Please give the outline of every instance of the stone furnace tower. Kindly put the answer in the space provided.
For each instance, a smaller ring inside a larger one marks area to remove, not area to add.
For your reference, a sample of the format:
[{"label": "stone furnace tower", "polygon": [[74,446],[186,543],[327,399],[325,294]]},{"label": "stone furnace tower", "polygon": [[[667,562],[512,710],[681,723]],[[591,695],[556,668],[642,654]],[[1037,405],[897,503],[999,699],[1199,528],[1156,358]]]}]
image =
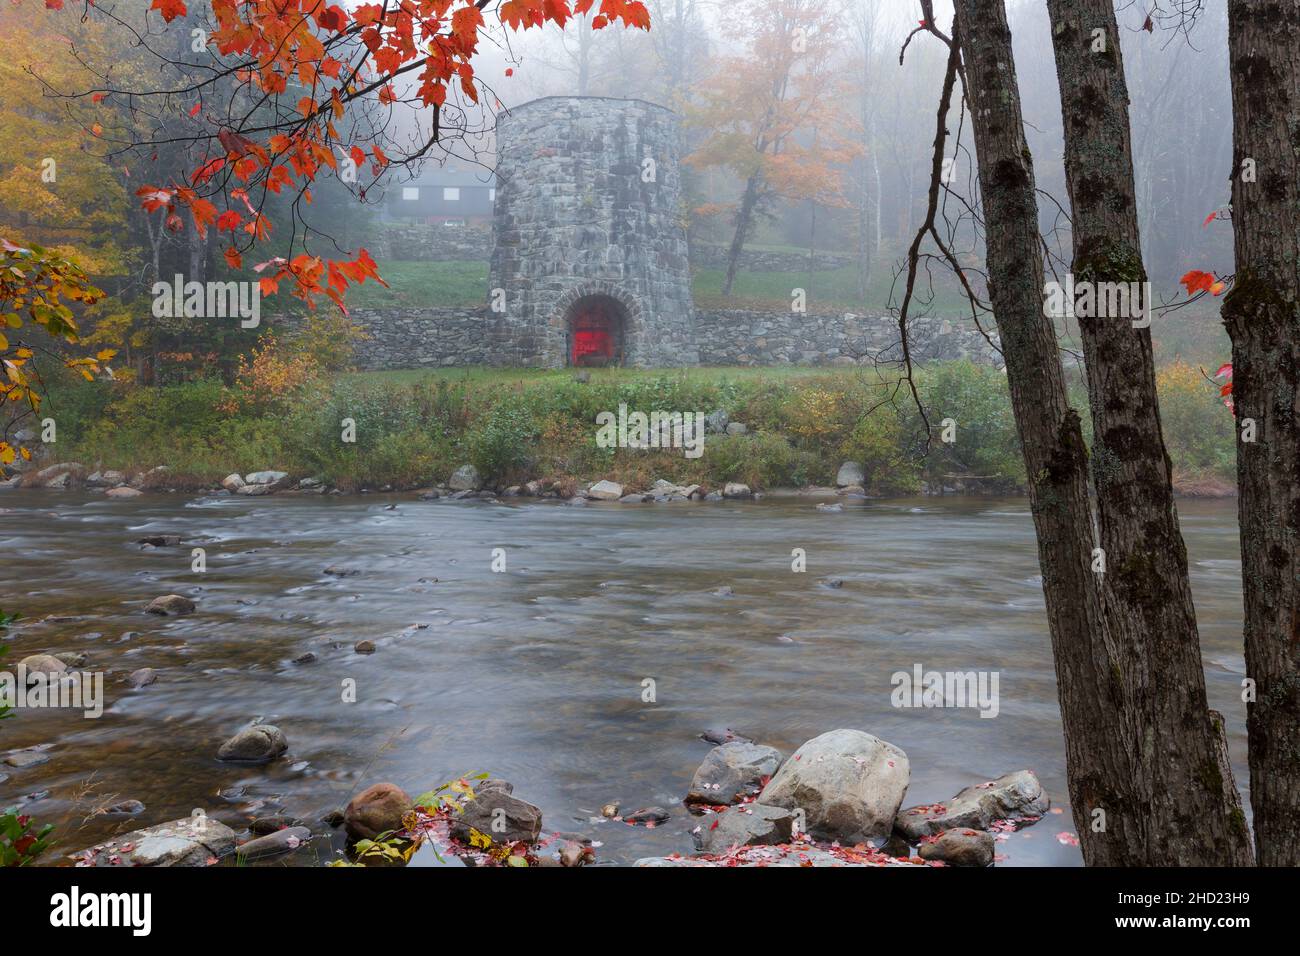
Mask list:
[{"label": "stone furnace tower", "polygon": [[677,116],[669,109],[643,101],[596,97],[548,97],[525,104],[500,117],[497,126],[497,173],[489,301],[492,350],[504,363],[546,367],[620,365],[651,367],[698,365],[686,237],[680,200]]}]

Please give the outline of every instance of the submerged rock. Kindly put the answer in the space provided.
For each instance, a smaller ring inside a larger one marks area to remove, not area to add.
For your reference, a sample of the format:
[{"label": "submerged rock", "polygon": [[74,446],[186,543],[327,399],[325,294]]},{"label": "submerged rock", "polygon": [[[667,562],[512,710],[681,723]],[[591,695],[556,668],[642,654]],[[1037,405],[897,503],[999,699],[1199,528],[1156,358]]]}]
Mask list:
[{"label": "submerged rock", "polygon": [[996,779],[968,787],[943,804],[910,807],[899,813],[895,822],[895,829],[912,843],[948,830],[966,828],[985,830],[995,821],[1032,822],[1049,811],[1051,802],[1037,777],[1028,769],[1002,775]]},{"label": "submerged rock", "polygon": [[924,860],[938,860],[955,866],[972,867],[985,867],[993,863],[995,842],[992,835],[984,831],[967,828],[945,830],[936,837],[930,838],[920,846],[919,855]]},{"label": "submerged rock", "polygon": [[120,487],[115,487],[110,489],[105,492],[106,497],[120,499],[134,498],[142,495],[142,491],[129,487],[124,486]]},{"label": "submerged rock", "polygon": [[909,759],[901,749],[863,731],[838,728],[805,742],[782,766],[759,796],[758,803],[804,812],[806,831],[815,838],[850,845],[864,843],[879,847],[887,840],[910,779]]},{"label": "submerged rock", "polygon": [[288,853],[311,839],[311,831],[303,826],[291,826],[251,840],[238,847],[236,852],[240,858],[247,860],[255,860]]},{"label": "submerged rock", "polygon": [[181,535],[176,535],[163,534],[159,535],[148,535],[137,539],[135,543],[141,545],[147,545],[155,547],[171,547],[178,546],[181,542]]},{"label": "submerged rock", "polygon": [[162,616],[177,616],[192,613],[196,607],[195,602],[188,598],[174,593],[156,598],[146,606],[145,612]]},{"label": "submerged rock", "polygon": [[652,806],[639,809],[623,817],[624,821],[631,824],[637,824],[649,826],[656,826],[670,819],[669,811],[657,806]]},{"label": "submerged rock", "polygon": [[288,748],[286,737],[280,729],[272,725],[256,724],[241,731],[224,743],[218,751],[218,759],[225,761],[240,762],[267,762],[284,753]]},{"label": "submerged rock", "polygon": [[129,682],[133,688],[139,689],[152,684],[156,682],[157,678],[156,671],[150,667],[145,667],[132,672],[129,677]]},{"label": "submerged rock", "polygon": [[734,803],[745,797],[758,792],[777,771],[782,761],[782,754],[773,748],[744,741],[734,741],[713,747],[696,772],[685,799],[688,804],[726,805]]},{"label": "submerged rock", "polygon": [[79,865],[92,866],[160,866],[206,866],[229,854],[235,847],[235,833],[230,828],[200,812],[193,816],[124,834],[107,842],[78,853]]},{"label": "submerged rock", "polygon": [[378,783],[367,788],[351,799],[344,812],[343,819],[350,840],[354,842],[364,839],[373,839],[382,833],[402,828],[402,818],[412,806],[412,798],[399,787],[391,783]]}]

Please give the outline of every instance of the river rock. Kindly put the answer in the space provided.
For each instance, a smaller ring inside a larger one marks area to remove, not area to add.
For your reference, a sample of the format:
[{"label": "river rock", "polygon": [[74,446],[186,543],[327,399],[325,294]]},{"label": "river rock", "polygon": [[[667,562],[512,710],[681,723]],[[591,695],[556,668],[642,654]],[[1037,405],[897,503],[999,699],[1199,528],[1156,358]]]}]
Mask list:
[{"label": "river rock", "polygon": [[145,806],[141,801],[132,799],[117,802],[98,811],[100,814],[112,816],[137,816],[145,810]]},{"label": "river rock", "polygon": [[375,653],[376,647],[373,641],[367,639],[357,642],[354,646],[355,653],[366,655]]},{"label": "river rock", "polygon": [[48,466],[26,476],[23,487],[49,487],[64,488],[78,480],[85,474],[86,470],[84,466],[76,462],[65,462]]},{"label": "river rock", "polygon": [[274,489],[271,484],[245,484],[238,489],[236,494],[243,496],[261,496],[273,494]]},{"label": "river rock", "polygon": [[744,797],[759,792],[780,766],[783,754],[773,748],[744,741],[733,741],[713,748],[696,771],[685,799],[688,804],[722,805],[735,803]]},{"label": "river rock", "polygon": [[156,682],[157,678],[156,671],[150,667],[145,667],[132,672],[129,677],[129,682],[133,688],[139,689],[150,685]]},{"label": "river rock", "polygon": [[70,669],[75,668],[81,668],[87,663],[88,657],[85,652],[60,652],[53,655]]},{"label": "river rock", "polygon": [[748,433],[748,429],[745,424],[738,422],[729,422],[726,426],[725,433],[730,436],[736,436],[743,435]]},{"label": "river rock", "polygon": [[260,859],[288,853],[311,839],[311,831],[303,826],[292,826],[251,840],[238,847],[236,852],[241,859],[248,860]]},{"label": "river rock", "polygon": [[830,504],[826,503],[817,503],[816,508],[819,512],[838,513],[843,511],[843,505],[839,503]]},{"label": "river rock", "polygon": [[166,465],[157,466],[135,476],[131,482],[131,486],[143,490],[157,489],[165,485],[170,477],[170,470]]},{"label": "river rock", "polygon": [[271,492],[278,491],[288,487],[292,482],[288,473],[274,470],[265,470],[244,475],[245,486],[267,486]]},{"label": "river rock", "polygon": [[910,771],[907,755],[899,748],[865,732],[852,729],[835,729],[806,742],[787,760],[758,797],[758,803],[804,811],[806,832],[818,839],[835,840],[847,845],[866,843],[879,846],[887,840],[909,783]]},{"label": "river rock", "polygon": [[128,833],[78,854],[82,865],[97,866],[151,866],[166,867],[177,866],[190,867],[205,866],[231,853],[235,847],[235,832],[221,823],[200,813],[193,816]]},{"label": "river rock", "polygon": [[972,867],[986,867],[993,862],[995,842],[993,836],[985,831],[965,828],[947,830],[923,843],[918,851],[921,859],[942,861],[955,866]]},{"label": "river rock", "polygon": [[181,535],[176,535],[163,534],[161,535],[148,535],[136,540],[135,543],[141,545],[147,545],[155,547],[172,547],[179,546],[181,542]]},{"label": "river rock", "polygon": [[862,486],[865,482],[865,477],[863,469],[859,463],[851,461],[844,461],[839,468],[836,477],[836,487],[844,488],[850,486]]},{"label": "river rock", "polygon": [[734,499],[739,499],[752,497],[752,492],[749,486],[743,483],[729,482],[725,484],[722,494],[723,498]]},{"label": "river rock", "polygon": [[3,762],[14,769],[23,769],[44,764],[50,759],[48,755],[42,751],[36,750],[21,750],[5,755]]},{"label": "river rock", "polygon": [[466,464],[457,469],[448,480],[448,487],[455,491],[471,491],[478,490],[483,484],[478,470],[472,465]]},{"label": "river rock", "polygon": [[241,475],[237,473],[232,473],[221,480],[221,486],[229,492],[235,493],[245,486],[245,482]]},{"label": "river rock", "polygon": [[163,616],[191,614],[197,607],[192,600],[181,595],[169,594],[154,599],[145,609],[146,613],[154,614]]},{"label": "river rock", "polygon": [[267,762],[284,753],[288,748],[286,737],[280,729],[272,725],[258,724],[242,730],[223,744],[218,751],[218,759],[225,761],[240,762]]},{"label": "river rock", "polygon": [[390,783],[378,783],[369,787],[351,799],[344,812],[344,823],[350,840],[354,842],[364,839],[374,839],[381,833],[401,829],[403,816],[412,806],[413,800],[399,787]]},{"label": "river rock", "polygon": [[626,823],[643,825],[653,827],[665,822],[670,818],[669,812],[661,807],[653,806],[639,809],[624,816],[623,819]]},{"label": "river rock", "polygon": [[142,495],[141,491],[137,489],[125,486],[111,488],[105,492],[106,497],[117,499],[125,499],[137,497]]},{"label": "river rock", "polygon": [[1018,822],[1043,816],[1052,806],[1037,777],[1028,769],[1002,775],[997,779],[965,788],[944,804],[913,807],[899,813],[895,822],[895,829],[914,845],[924,838],[948,830],[963,828],[985,830],[996,820],[1007,820]]},{"label": "river rock", "polygon": [[480,786],[475,792],[474,798],[465,802],[462,812],[452,819],[450,835],[463,844],[471,845],[472,835],[471,828],[490,838],[495,845],[522,841],[529,844],[535,843],[540,835],[542,824],[542,815],[539,808],[516,797],[501,788]]},{"label": "river rock", "polygon": [[586,495],[589,499],[605,501],[616,501],[624,496],[623,486],[616,482],[603,480],[594,484],[587,490]]},{"label": "river rock", "polygon": [[646,503],[654,500],[653,495],[642,493],[627,494],[618,499],[620,503],[625,504],[642,503]]},{"label": "river rock", "polygon": [[249,825],[249,831],[256,835],[263,836],[288,828],[305,826],[303,821],[291,816],[283,814],[256,817]]},{"label": "river rock", "polygon": [[19,667],[25,668],[29,679],[35,674],[60,675],[67,671],[67,665],[57,657],[47,654],[36,654],[25,657],[19,661]]},{"label": "river rock", "polygon": [[792,838],[794,815],[784,808],[754,804],[747,806],[731,807],[712,816],[693,832],[696,849],[707,854],[720,854],[735,846],[756,845],[774,845],[788,843]]}]

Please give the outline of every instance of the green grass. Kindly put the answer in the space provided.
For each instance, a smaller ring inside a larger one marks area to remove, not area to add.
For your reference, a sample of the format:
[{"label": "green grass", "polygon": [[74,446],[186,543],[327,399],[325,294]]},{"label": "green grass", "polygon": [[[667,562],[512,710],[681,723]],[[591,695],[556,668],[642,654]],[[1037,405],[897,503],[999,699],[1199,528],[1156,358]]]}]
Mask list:
[{"label": "green grass", "polygon": [[488,263],[479,261],[417,262],[412,261],[389,260],[378,264],[380,274],[388,284],[388,288],[369,281],[348,291],[348,308],[384,308],[481,307],[486,305],[488,285]]}]

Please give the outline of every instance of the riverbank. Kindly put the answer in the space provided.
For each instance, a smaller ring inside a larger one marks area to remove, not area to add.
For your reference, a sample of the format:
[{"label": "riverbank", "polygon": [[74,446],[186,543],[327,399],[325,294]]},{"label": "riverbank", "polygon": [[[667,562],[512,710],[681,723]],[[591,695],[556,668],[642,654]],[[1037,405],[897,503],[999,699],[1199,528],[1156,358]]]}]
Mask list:
[{"label": "riverbank", "polygon": [[[651,494],[656,481],[720,492],[731,482],[754,490],[855,486],[866,496],[1018,493],[1025,478],[1004,376],[997,370],[955,361],[918,369],[919,409],[904,385],[885,371],[862,367],[834,369],[540,370],[486,369],[323,375],[268,346],[228,386],[214,378],[150,387],[110,382],[53,382],[44,412],[57,426],[57,442],[42,444],[35,428],[25,435],[38,460],[24,469],[23,485],[75,484],[99,474],[98,488],[123,483],[142,491],[215,489],[234,473],[283,472],[306,491],[450,490],[500,493],[535,482],[568,498],[601,480],[617,483],[628,493]],[[1230,494],[1235,478],[1232,420],[1212,388],[1189,366],[1173,365],[1160,373],[1162,413],[1178,489],[1190,494]],[[682,416],[687,432],[671,423],[651,438],[663,447],[635,448],[625,428],[601,435],[601,415],[623,420],[636,414]],[[469,465],[477,475],[475,487],[454,487],[453,476]],[[688,430],[696,415],[703,424],[697,437]]]}]

